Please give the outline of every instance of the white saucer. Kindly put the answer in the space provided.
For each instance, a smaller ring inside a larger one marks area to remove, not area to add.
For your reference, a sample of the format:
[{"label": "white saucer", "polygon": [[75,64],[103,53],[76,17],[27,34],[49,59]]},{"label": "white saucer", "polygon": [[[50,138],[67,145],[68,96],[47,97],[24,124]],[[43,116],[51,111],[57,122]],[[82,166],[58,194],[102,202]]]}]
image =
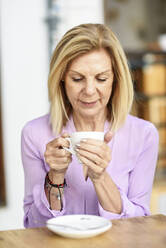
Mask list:
[{"label": "white saucer", "polygon": [[63,215],[65,216],[60,216],[55,218],[49,219],[47,222],[47,228],[59,235],[66,237],[73,238],[86,238],[95,236],[104,232],[111,228],[112,224],[111,221],[99,216],[91,215]]}]

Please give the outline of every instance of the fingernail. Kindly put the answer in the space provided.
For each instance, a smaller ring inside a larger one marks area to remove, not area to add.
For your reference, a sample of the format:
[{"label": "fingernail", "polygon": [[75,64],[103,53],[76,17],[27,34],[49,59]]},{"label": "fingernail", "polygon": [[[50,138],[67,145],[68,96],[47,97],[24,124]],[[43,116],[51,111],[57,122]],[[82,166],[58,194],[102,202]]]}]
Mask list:
[{"label": "fingernail", "polygon": [[81,142],[87,142],[87,139],[82,139]]},{"label": "fingernail", "polygon": [[80,147],[80,144],[76,144],[76,147]]}]

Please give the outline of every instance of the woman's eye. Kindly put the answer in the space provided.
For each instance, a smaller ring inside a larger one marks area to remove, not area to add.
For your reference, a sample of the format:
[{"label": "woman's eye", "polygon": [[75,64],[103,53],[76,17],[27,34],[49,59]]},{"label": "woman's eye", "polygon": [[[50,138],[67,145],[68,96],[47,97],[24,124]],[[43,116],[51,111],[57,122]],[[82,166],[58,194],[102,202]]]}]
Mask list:
[{"label": "woman's eye", "polygon": [[97,78],[97,80],[101,82],[104,82],[108,79],[106,78]]},{"label": "woman's eye", "polygon": [[81,78],[73,78],[71,79],[75,82],[79,82],[83,79]]}]

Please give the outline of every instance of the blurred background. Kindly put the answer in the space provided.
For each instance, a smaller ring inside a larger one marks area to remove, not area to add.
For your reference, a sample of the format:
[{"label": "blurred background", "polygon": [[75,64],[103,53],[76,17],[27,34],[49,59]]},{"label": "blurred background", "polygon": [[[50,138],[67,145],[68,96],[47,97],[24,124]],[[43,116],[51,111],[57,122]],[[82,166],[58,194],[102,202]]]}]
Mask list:
[{"label": "blurred background", "polygon": [[0,0],[0,230],[23,228],[23,208],[24,178],[21,160],[20,149],[20,140],[21,130],[27,121],[47,113],[49,109],[49,105],[47,93],[47,80],[51,53],[62,36],[69,28],[82,23],[105,23],[114,31],[122,44],[127,56],[132,74],[136,97],[133,105],[132,114],[141,117],[154,123],[158,129],[160,137],[159,152],[159,156],[154,184],[152,193],[151,210],[152,214],[161,213],[166,215],[166,0],[160,0],[84,0]]}]

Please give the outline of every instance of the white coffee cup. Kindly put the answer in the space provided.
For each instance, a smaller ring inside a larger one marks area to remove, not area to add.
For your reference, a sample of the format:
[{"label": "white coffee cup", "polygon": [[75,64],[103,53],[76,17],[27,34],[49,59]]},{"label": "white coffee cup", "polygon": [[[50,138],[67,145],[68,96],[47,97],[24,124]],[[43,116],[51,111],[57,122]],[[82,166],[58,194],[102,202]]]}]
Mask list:
[{"label": "white coffee cup", "polygon": [[70,142],[70,146],[69,148],[63,147],[64,149],[68,151],[74,155],[76,155],[75,148],[76,150],[76,145],[79,144],[81,140],[88,139],[92,139],[97,140],[104,141],[104,132],[90,131],[82,131],[80,132],[75,132],[70,135],[71,136],[64,139],[66,139]]}]

